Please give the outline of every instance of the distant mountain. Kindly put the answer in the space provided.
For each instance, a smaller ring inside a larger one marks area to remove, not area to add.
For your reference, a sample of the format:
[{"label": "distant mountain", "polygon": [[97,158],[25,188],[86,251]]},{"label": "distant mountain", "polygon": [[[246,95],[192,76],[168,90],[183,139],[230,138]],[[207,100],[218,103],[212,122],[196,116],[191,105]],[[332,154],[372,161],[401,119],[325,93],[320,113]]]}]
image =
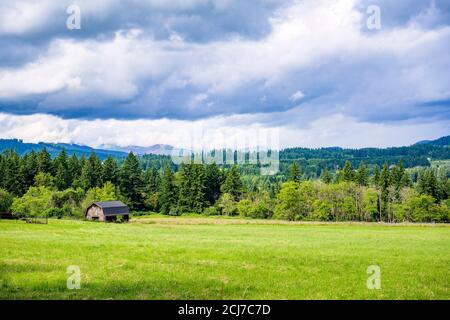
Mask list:
[{"label": "distant mountain", "polygon": [[132,152],[137,155],[153,154],[160,155],[170,155],[177,154],[186,150],[176,148],[172,146],[163,144],[157,144],[148,147],[132,146],[122,147],[111,145],[102,145],[101,148],[108,150],[112,150],[124,152]]},{"label": "distant mountain", "polygon": [[424,140],[416,143],[419,144],[425,144],[439,146],[450,146],[450,136],[446,136],[435,140]]},{"label": "distant mountain", "polygon": [[45,148],[54,158],[64,148],[69,155],[75,154],[80,157],[81,156],[88,157],[92,150],[102,159],[106,159],[108,156],[112,156],[116,158],[122,158],[127,156],[127,153],[119,151],[110,150],[96,149],[86,146],[76,145],[78,144],[55,143],[57,144],[49,143],[26,143],[22,140],[16,139],[0,139],[0,153],[8,149],[12,149],[16,151],[21,155],[31,152],[32,150],[36,151],[40,151]]}]

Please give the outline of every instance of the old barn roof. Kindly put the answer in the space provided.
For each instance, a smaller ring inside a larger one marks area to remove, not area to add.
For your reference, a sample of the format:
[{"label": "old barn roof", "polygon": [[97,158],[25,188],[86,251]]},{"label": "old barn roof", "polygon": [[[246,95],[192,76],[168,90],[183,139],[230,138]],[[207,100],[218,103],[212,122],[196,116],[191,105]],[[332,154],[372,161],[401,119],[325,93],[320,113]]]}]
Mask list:
[{"label": "old barn roof", "polygon": [[100,207],[105,215],[122,215],[129,214],[129,210],[127,205],[120,201],[109,201],[107,202],[94,202],[90,207],[93,205]]}]

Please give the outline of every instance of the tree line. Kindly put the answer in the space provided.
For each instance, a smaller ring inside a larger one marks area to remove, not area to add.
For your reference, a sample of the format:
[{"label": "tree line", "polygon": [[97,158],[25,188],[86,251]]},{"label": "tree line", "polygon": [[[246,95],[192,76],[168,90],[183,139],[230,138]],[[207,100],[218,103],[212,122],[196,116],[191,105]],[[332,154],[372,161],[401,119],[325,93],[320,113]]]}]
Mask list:
[{"label": "tree line", "polygon": [[362,160],[355,170],[350,161],[346,161],[342,169],[322,169],[318,179],[308,178],[299,162],[293,162],[286,172],[270,177],[255,175],[244,166],[235,165],[226,167],[209,164],[183,163],[179,166],[172,165],[169,159],[146,157],[137,158],[132,152],[120,162],[111,156],[103,161],[93,152],[87,158],[74,155],[69,156],[64,149],[53,159],[45,149],[39,152],[32,151],[20,157],[15,151],[9,150],[0,155],[0,211],[12,211],[17,215],[46,215],[52,217],[82,217],[86,207],[93,201],[123,200],[135,214],[154,212],[170,215],[179,215],[185,213],[196,213],[208,215],[238,215],[251,218],[272,218],[292,220],[347,221],[426,222],[448,222],[450,209],[449,195],[450,187],[448,170],[438,170],[434,168],[426,168],[413,173],[405,168],[402,160],[390,166],[386,163],[381,167],[375,165],[370,171]]}]

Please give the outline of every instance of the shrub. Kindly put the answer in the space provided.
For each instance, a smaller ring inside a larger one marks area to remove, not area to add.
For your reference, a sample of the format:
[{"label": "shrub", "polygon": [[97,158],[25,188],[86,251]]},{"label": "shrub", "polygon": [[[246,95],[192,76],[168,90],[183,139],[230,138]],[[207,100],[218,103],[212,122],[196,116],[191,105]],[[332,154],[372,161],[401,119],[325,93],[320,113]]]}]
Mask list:
[{"label": "shrub", "polygon": [[275,208],[275,212],[274,217],[281,219],[285,219],[291,221],[299,219],[302,215],[302,207],[300,201],[298,201],[299,198],[298,183],[292,182],[288,182],[283,184],[279,193],[277,196],[277,203]]},{"label": "shrub", "polygon": [[248,199],[241,199],[236,205],[237,212],[240,216],[245,217],[250,217],[252,214],[252,202]]},{"label": "shrub", "polygon": [[333,208],[331,203],[325,200],[315,200],[313,204],[313,209],[312,218],[313,220],[328,221],[331,219],[332,212],[332,208]]},{"label": "shrub", "polygon": [[218,201],[218,207],[220,208],[221,212],[222,215],[233,216],[237,214],[236,201],[235,203],[233,195],[228,193],[224,193],[220,198]]},{"label": "shrub", "polygon": [[220,214],[219,209],[215,206],[211,206],[204,209],[203,214],[207,216],[215,216]]},{"label": "shrub", "polygon": [[12,210],[15,215],[19,217],[31,216],[32,217],[37,217],[45,215],[46,211],[51,208],[51,198],[52,194],[51,190],[45,187],[30,187],[28,191],[20,198],[16,198],[13,202],[12,206]]},{"label": "shrub", "polygon": [[0,212],[10,212],[13,201],[13,196],[9,194],[6,190],[0,188]]}]

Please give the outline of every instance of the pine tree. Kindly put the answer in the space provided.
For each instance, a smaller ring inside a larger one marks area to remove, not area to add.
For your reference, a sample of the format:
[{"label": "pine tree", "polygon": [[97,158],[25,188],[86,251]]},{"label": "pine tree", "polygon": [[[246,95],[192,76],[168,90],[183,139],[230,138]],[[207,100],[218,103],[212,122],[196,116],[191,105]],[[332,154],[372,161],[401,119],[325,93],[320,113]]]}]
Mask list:
[{"label": "pine tree", "polygon": [[174,175],[170,165],[167,165],[163,173],[161,181],[161,194],[159,203],[161,207],[161,213],[166,214],[170,214],[171,208],[175,207],[177,200],[176,188],[174,182]]},{"label": "pine tree", "polygon": [[297,183],[301,181],[301,176],[300,167],[298,163],[297,162],[293,162],[290,168],[290,170],[288,180],[290,181],[297,182]]},{"label": "pine tree", "polygon": [[402,160],[399,160],[396,166],[393,168],[392,173],[392,184],[394,187],[394,196],[397,201],[400,201],[401,196],[400,194],[402,189],[405,185],[404,184],[405,180],[404,182],[405,171]]},{"label": "pine tree", "polygon": [[102,179],[103,183],[107,182],[111,182],[112,184],[117,185],[118,179],[118,166],[116,160],[111,156],[109,156],[104,162],[102,166]]},{"label": "pine tree", "polygon": [[389,214],[389,198],[390,194],[389,192],[389,188],[391,184],[391,176],[387,163],[385,163],[383,167],[383,169],[380,176],[380,180],[381,200],[381,215],[385,217],[385,216]]},{"label": "pine tree", "polygon": [[70,174],[68,169],[68,165],[67,154],[64,148],[63,148],[59,154],[54,160],[53,162],[53,166],[56,170],[55,181],[55,185],[58,190],[63,190],[67,189],[70,185]]},{"label": "pine tree", "polygon": [[220,198],[221,193],[220,188],[223,181],[223,174],[215,163],[207,165],[205,170],[206,176],[206,198],[210,205],[214,205],[216,201]]},{"label": "pine tree", "polygon": [[97,187],[101,187],[103,184],[101,180],[101,168],[102,170],[101,162],[94,152],[91,152],[89,158],[85,160],[82,168],[81,179],[81,184],[85,190]]},{"label": "pine tree", "polygon": [[367,169],[363,161],[361,161],[358,168],[356,175],[356,177],[357,181],[360,186],[367,186],[369,182],[369,177]]},{"label": "pine tree", "polygon": [[69,181],[71,186],[73,184],[75,180],[80,179],[82,167],[78,158],[75,154],[73,154],[68,161],[68,165]]},{"label": "pine tree", "polygon": [[229,170],[226,176],[225,182],[224,183],[221,187],[221,191],[224,193],[228,193],[232,195],[236,201],[238,200],[241,195],[243,191],[243,185],[240,176],[239,170],[237,166],[233,165]]},{"label": "pine tree", "polygon": [[145,192],[150,195],[155,193],[158,192],[161,181],[161,179],[157,169],[154,167],[152,167],[145,172],[144,178]]},{"label": "pine tree", "polygon": [[326,169],[322,171],[321,176],[321,180],[326,184],[331,184],[333,180],[333,175]]},{"label": "pine tree", "polygon": [[381,187],[380,186],[380,176],[381,174],[380,169],[378,165],[375,165],[373,179],[373,185],[377,188]]},{"label": "pine tree", "polygon": [[0,154],[0,189],[5,189],[5,177],[6,173],[5,168],[5,160],[3,154]]},{"label": "pine tree", "polygon": [[199,164],[182,164],[180,172],[178,201],[179,207],[184,211],[201,213],[207,204],[205,191],[206,189],[206,175],[204,166]]},{"label": "pine tree", "polygon": [[32,151],[24,156],[24,165],[22,166],[25,188],[27,191],[29,187],[34,185],[34,179],[38,172],[38,168],[37,155],[32,149]]},{"label": "pine tree", "polygon": [[437,200],[439,200],[439,190],[437,178],[433,170],[431,169],[424,169],[426,170],[422,170],[419,174],[417,188],[420,194],[429,195],[433,197]]},{"label": "pine tree", "polygon": [[5,189],[10,193],[16,196],[20,196],[24,193],[25,189],[24,183],[23,170],[21,169],[23,165],[23,161],[16,151],[8,150],[5,154],[4,173],[5,171],[4,181]]},{"label": "pine tree", "polygon": [[355,181],[355,173],[350,162],[351,161],[346,161],[343,169],[341,173],[341,180],[344,181],[350,182]]},{"label": "pine tree", "polygon": [[130,152],[123,165],[121,169],[120,175],[120,179],[119,184],[121,193],[130,200],[130,207],[135,210],[142,209],[143,207],[143,189],[142,172],[140,168],[139,162],[136,156],[131,152]]},{"label": "pine tree", "polygon": [[51,157],[45,147],[41,152],[39,152],[37,157],[38,163],[38,170],[39,172],[48,173],[53,175],[54,173],[54,169],[52,163]]}]

